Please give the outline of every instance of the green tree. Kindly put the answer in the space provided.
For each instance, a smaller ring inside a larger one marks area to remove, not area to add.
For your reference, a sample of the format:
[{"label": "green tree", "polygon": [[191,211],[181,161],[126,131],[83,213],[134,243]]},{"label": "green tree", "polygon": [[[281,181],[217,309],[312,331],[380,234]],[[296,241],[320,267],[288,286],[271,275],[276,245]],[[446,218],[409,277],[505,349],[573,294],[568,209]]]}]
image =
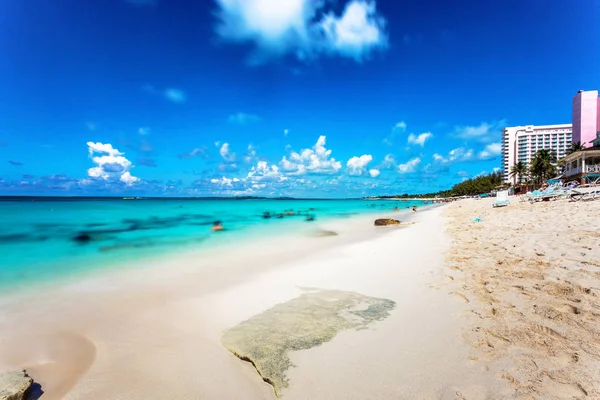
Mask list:
[{"label": "green tree", "polygon": [[578,142],[573,142],[572,141],[571,146],[566,152],[567,155],[570,154],[580,151],[581,151],[585,148],[584,147],[579,140]]},{"label": "green tree", "polygon": [[517,181],[519,185],[521,185],[524,178],[526,177],[528,170],[527,164],[521,161],[518,161],[511,169],[509,175],[512,178],[517,177]]},{"label": "green tree", "polygon": [[556,154],[553,150],[547,149],[541,149],[536,152],[532,160],[529,173],[535,178],[536,183],[540,184],[544,180],[549,179],[556,175],[557,171],[556,167],[557,159]]}]

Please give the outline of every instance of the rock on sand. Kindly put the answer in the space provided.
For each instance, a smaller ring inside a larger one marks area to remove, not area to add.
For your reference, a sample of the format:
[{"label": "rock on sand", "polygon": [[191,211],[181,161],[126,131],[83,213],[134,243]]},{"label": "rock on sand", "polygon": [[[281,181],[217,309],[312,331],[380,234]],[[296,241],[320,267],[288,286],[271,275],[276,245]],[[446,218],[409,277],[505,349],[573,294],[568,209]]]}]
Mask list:
[{"label": "rock on sand", "polygon": [[24,400],[26,392],[27,392],[33,383],[33,379],[27,375],[26,370],[21,371],[11,371],[0,375],[0,400]]}]

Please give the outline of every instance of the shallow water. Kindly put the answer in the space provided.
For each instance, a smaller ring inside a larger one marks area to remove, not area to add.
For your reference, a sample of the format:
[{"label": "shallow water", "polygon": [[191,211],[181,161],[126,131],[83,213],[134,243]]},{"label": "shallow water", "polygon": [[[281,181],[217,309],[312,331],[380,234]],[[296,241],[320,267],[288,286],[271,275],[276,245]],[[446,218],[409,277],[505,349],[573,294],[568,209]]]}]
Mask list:
[{"label": "shallow water", "polygon": [[[153,199],[129,200],[109,198],[20,198],[16,199],[0,198],[0,287],[24,285],[32,281],[41,281],[58,278],[93,269],[177,250],[211,248],[217,245],[227,249],[242,241],[258,237],[293,233],[319,221],[346,218],[362,214],[390,211],[397,206],[403,209],[422,204],[417,202],[354,200],[260,200]],[[211,225],[218,220],[224,225],[226,231],[210,232]],[[265,218],[265,212],[269,212],[270,218]],[[307,221],[309,215],[315,221]]]}]

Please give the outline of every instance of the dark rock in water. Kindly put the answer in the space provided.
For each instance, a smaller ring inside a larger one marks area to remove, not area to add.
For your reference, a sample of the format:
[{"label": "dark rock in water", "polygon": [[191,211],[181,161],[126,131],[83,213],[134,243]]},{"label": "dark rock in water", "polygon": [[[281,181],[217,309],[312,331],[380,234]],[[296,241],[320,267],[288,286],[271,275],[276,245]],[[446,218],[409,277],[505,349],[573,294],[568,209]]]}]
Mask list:
[{"label": "dark rock in water", "polygon": [[375,226],[380,226],[397,225],[401,224],[401,221],[393,219],[376,219],[374,223]]},{"label": "dark rock in water", "polygon": [[87,233],[83,232],[74,237],[73,240],[77,242],[83,243],[91,241],[92,239],[91,235],[90,235]]},{"label": "dark rock in water", "polygon": [[33,384],[33,379],[27,375],[26,370],[20,371],[11,371],[0,375],[0,400],[22,400],[26,399],[26,395]]},{"label": "dark rock in water", "polygon": [[265,212],[264,212],[262,217],[265,219],[267,219],[271,218],[271,213],[267,211]]},{"label": "dark rock in water", "polygon": [[316,217],[313,215],[308,215],[305,220],[308,221],[314,221]]}]

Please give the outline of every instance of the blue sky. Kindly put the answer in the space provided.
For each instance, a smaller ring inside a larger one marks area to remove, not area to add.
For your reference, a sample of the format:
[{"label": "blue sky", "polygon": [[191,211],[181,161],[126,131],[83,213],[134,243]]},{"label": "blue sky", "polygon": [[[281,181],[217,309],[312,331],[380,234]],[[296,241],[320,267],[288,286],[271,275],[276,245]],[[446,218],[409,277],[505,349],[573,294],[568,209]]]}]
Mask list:
[{"label": "blue sky", "polygon": [[436,191],[499,166],[500,130],[507,125],[570,123],[572,96],[580,89],[600,89],[600,4],[595,0],[501,0],[494,1],[396,0],[101,0],[84,2],[77,0],[5,0],[0,2],[0,194],[77,195],[156,195],[179,196],[248,195],[318,197],[340,197]]}]

